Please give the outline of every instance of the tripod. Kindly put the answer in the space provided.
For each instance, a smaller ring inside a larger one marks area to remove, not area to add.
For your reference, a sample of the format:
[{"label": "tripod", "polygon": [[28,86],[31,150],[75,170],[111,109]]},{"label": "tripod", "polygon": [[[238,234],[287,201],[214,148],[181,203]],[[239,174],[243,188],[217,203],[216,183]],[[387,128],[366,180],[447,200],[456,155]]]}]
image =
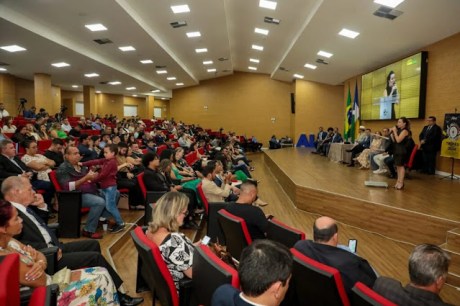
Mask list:
[{"label": "tripod", "polygon": [[446,179],[450,178],[451,180],[455,180],[460,179],[460,177],[459,177],[454,174],[454,165],[455,161],[453,157],[451,157],[451,174],[443,177],[442,176],[441,181],[442,179]]}]

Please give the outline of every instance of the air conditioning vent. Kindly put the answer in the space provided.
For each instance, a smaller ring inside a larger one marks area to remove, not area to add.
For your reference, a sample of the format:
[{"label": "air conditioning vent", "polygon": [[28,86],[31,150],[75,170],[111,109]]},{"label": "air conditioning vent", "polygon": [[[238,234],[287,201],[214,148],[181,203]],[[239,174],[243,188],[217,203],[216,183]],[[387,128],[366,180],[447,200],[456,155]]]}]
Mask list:
[{"label": "air conditioning vent", "polygon": [[325,59],[318,58],[316,61],[316,63],[327,65],[330,64],[324,60]]},{"label": "air conditioning vent", "polygon": [[110,82],[106,81],[102,81],[98,83],[102,85],[106,85]]},{"label": "air conditioning vent", "polygon": [[403,12],[384,6],[382,6],[374,12],[373,15],[391,20],[393,20],[403,14]]},{"label": "air conditioning vent", "polygon": [[166,65],[156,65],[155,68],[158,69],[163,69],[167,67]]},{"label": "air conditioning vent", "polygon": [[264,22],[268,23],[273,24],[279,25],[280,24],[280,20],[278,19],[277,19],[270,17],[264,17]]},{"label": "air conditioning vent", "polygon": [[4,62],[0,62],[0,66],[9,66],[9,64]]},{"label": "air conditioning vent", "polygon": [[221,61],[227,61],[229,58],[222,57],[217,60]]},{"label": "air conditioning vent", "polygon": [[101,38],[103,39],[95,39],[94,42],[95,42],[102,45],[104,44],[108,44],[113,43],[110,39],[106,38]]},{"label": "air conditioning vent", "polygon": [[226,69],[226,70],[221,71],[224,73],[228,73],[233,71],[231,70]]},{"label": "air conditioning vent", "polygon": [[279,67],[279,70],[283,71],[287,71],[285,72],[289,71],[287,68],[283,67]]},{"label": "air conditioning vent", "polygon": [[177,22],[173,22],[169,24],[174,28],[178,28],[182,27],[187,26],[187,22],[183,21],[175,21]]}]

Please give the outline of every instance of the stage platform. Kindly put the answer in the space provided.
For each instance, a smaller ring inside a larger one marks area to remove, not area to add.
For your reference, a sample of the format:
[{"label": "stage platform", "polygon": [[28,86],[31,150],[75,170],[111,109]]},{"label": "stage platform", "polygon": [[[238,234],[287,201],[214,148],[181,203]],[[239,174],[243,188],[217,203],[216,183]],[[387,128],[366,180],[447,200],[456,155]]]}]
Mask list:
[{"label": "stage platform", "polygon": [[[395,183],[395,179],[391,179],[384,175],[373,174],[370,170],[361,170],[331,161],[326,157],[311,153],[311,148],[285,148],[278,150],[265,150],[265,162],[289,197],[297,208],[312,213],[330,216],[343,223],[383,235],[389,238],[414,244],[425,243],[432,243],[438,245],[445,245],[448,233],[457,232],[460,227],[460,181],[441,180],[439,176],[428,176],[412,171],[406,181],[404,190],[396,190],[392,187]],[[363,183],[367,180],[388,182],[389,188],[366,187]]]}]

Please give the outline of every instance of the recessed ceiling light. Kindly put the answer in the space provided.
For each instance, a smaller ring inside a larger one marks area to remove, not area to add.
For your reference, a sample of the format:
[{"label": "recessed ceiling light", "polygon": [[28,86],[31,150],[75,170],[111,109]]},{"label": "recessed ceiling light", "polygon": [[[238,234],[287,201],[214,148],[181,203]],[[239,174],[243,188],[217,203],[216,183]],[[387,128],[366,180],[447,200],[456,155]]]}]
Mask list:
[{"label": "recessed ceiling light", "polygon": [[135,87],[127,87],[126,90],[134,90],[137,88]]},{"label": "recessed ceiling light", "polygon": [[136,97],[139,95],[134,94],[131,96]]},{"label": "recessed ceiling light", "polygon": [[394,8],[396,8],[399,4],[403,2],[405,0],[374,0],[374,4],[375,3],[389,7]]},{"label": "recessed ceiling light", "polygon": [[52,63],[51,65],[55,67],[60,68],[70,66],[70,64],[63,62],[60,62],[56,63]]},{"label": "recessed ceiling light", "polygon": [[108,82],[109,85],[118,85],[123,84],[119,81],[111,81],[113,82]]},{"label": "recessed ceiling light", "polygon": [[172,80],[176,80],[176,77],[167,77],[167,80],[171,81]]},{"label": "recessed ceiling light", "polygon": [[294,74],[293,77],[295,78],[302,79],[305,77],[302,75],[298,74]]},{"label": "recessed ceiling light", "polygon": [[176,86],[183,86],[185,84],[183,83],[176,83]]},{"label": "recessed ceiling light", "polygon": [[273,10],[275,10],[277,5],[277,2],[273,1],[264,0],[260,0],[259,3],[259,7],[265,8]]},{"label": "recessed ceiling light", "polygon": [[78,88],[80,86],[76,85],[72,85],[72,88]]},{"label": "recessed ceiling light", "polygon": [[192,38],[196,37],[200,37],[201,35],[202,34],[198,31],[194,32],[188,32],[186,33],[187,37]]},{"label": "recessed ceiling light", "polygon": [[0,67],[0,71],[7,71],[7,69],[2,67]]},{"label": "recessed ceiling light", "polygon": [[350,30],[349,30],[345,28],[343,28],[338,34],[342,36],[343,36],[353,39],[357,37],[360,33]]},{"label": "recessed ceiling light", "polygon": [[203,61],[204,66],[205,65],[209,65],[213,64],[213,61],[211,60],[207,60],[209,61]]},{"label": "recessed ceiling light", "polygon": [[2,49],[9,52],[14,52],[25,51],[26,49],[20,46],[16,45],[10,45],[8,46],[4,46],[0,47],[0,49]]},{"label": "recessed ceiling light", "polygon": [[175,6],[171,6],[171,8],[173,12],[173,13],[177,14],[179,13],[183,13],[190,12],[190,9],[188,5],[177,5]]},{"label": "recessed ceiling light", "polygon": [[102,24],[98,23],[99,24],[91,24],[85,25],[85,27],[92,31],[104,31],[108,29]]},{"label": "recessed ceiling light", "polygon": [[157,93],[161,91],[158,89],[154,90],[151,90],[152,93]]},{"label": "recessed ceiling light", "polygon": [[258,69],[256,67],[250,66],[247,68],[250,70],[256,71]]},{"label": "recessed ceiling light", "polygon": [[268,35],[269,34],[269,30],[259,28],[255,28],[255,31],[253,32],[264,35]]},{"label": "recessed ceiling light", "polygon": [[136,49],[132,46],[123,46],[118,48],[120,49],[120,50],[124,52],[131,51],[135,51]]},{"label": "recessed ceiling light", "polygon": [[212,69],[207,69],[207,72],[215,72],[218,70],[214,68],[210,68]]},{"label": "recessed ceiling light", "polygon": [[264,47],[262,46],[256,45],[252,45],[252,49],[258,50],[259,51],[263,51]]},{"label": "recessed ceiling light", "polygon": [[208,49],[206,48],[197,48],[199,49],[195,49],[196,53],[203,53],[208,52]]},{"label": "recessed ceiling light", "polygon": [[98,90],[97,89],[96,93],[99,94],[102,92]]},{"label": "recessed ceiling light", "polygon": [[317,68],[317,66],[316,65],[312,65],[312,64],[307,63],[303,66],[305,67],[313,70]]},{"label": "recessed ceiling light", "polygon": [[250,58],[249,61],[254,63],[258,63],[261,61],[258,59]]},{"label": "recessed ceiling light", "polygon": [[167,70],[157,70],[156,73],[159,74],[167,74]]},{"label": "recessed ceiling light", "polygon": [[320,50],[317,54],[317,55],[322,56],[328,58],[329,58],[333,56],[333,54],[325,51]]},{"label": "recessed ceiling light", "polygon": [[154,61],[150,59],[144,59],[146,60],[141,60],[139,61],[143,64],[152,64],[153,62]]},{"label": "recessed ceiling light", "polygon": [[90,74],[86,74],[83,76],[90,78],[97,77],[100,75],[96,73],[88,73]]}]

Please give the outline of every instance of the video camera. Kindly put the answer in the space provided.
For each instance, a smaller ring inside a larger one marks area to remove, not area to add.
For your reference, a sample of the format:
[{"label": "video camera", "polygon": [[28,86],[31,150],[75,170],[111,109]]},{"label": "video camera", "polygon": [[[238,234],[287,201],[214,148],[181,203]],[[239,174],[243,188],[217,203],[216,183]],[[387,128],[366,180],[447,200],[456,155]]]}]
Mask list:
[{"label": "video camera", "polygon": [[23,98],[20,98],[19,101],[21,105],[23,105],[27,103],[27,99]]}]

